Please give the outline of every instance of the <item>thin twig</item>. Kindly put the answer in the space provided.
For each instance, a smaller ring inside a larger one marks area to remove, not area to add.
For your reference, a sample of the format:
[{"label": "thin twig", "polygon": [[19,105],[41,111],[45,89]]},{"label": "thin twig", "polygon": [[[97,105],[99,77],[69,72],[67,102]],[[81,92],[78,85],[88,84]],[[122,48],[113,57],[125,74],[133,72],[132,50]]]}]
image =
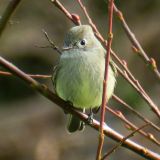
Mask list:
[{"label": "thin twig", "polygon": [[8,5],[3,14],[2,15],[1,17],[0,15],[0,37],[2,33],[10,17],[20,2],[22,0],[10,0]]},{"label": "thin twig", "polygon": [[[47,75],[37,74],[26,74],[29,76],[33,78],[39,78],[46,79],[51,78],[51,75]],[[0,71],[0,75],[5,76],[13,76],[13,74],[9,72],[4,71]]]},{"label": "thin twig", "polygon": [[97,37],[101,42],[105,42],[104,38],[103,37],[99,31],[98,30],[96,26],[93,22],[88,13],[85,6],[83,4],[81,0],[77,0],[82,10],[83,10],[86,17],[88,21],[91,26]]},{"label": "thin twig", "polygon": [[106,50],[107,54],[106,52],[105,63],[105,69],[103,85],[103,90],[102,101],[101,114],[100,123],[99,138],[99,142],[97,150],[97,154],[96,159],[99,160],[101,159],[103,146],[104,142],[103,123],[104,125],[105,119],[105,107],[108,101],[107,99],[108,99],[107,91],[108,89],[108,72],[110,57],[111,48],[113,36],[112,30],[112,26],[113,10],[113,4],[114,0],[109,0],[108,9],[108,45],[106,42]]},{"label": "thin twig", "polygon": [[128,139],[133,136],[134,136],[134,134],[142,129],[147,126],[148,126],[148,122],[147,124],[145,124],[133,131],[127,136],[122,139],[122,141],[121,141],[107,153],[105,154],[104,155],[101,160],[104,160],[110,155],[114,152],[115,152],[115,150],[119,147]]},{"label": "thin twig", "polygon": [[77,25],[80,25],[81,24],[80,17],[78,15],[74,14],[70,14],[66,8],[57,0],[51,0],[52,3],[64,13],[67,17],[68,18],[74,23]]},{"label": "thin twig", "polygon": [[[108,107],[106,107],[107,110],[114,115],[127,124],[127,127],[130,127],[128,128],[134,130],[138,128],[138,127],[128,120],[122,113],[123,112],[118,111],[114,111],[114,110]],[[147,132],[147,133],[141,130],[137,132],[141,133],[140,134],[146,138],[154,143],[158,146],[160,146],[160,142],[153,136],[153,134]]]},{"label": "thin twig", "polygon": [[150,107],[152,111],[156,114],[159,119],[160,119],[160,111],[158,107],[147,94],[146,92],[142,92],[142,89],[138,86],[130,79],[128,75],[127,76],[125,71],[124,73],[117,65],[116,69],[117,67],[118,74],[119,72],[121,76],[125,78],[124,79],[128,82],[129,82],[129,83],[137,92],[141,97],[142,95],[142,97]]},{"label": "thin twig", "polygon": [[62,52],[60,50],[51,39],[46,31],[43,29],[42,31],[44,34],[46,38],[51,46],[51,48],[53,48],[55,50],[61,55]]},{"label": "thin twig", "polygon": [[115,94],[111,97],[119,103],[119,104],[123,104],[121,105],[128,109],[136,115],[142,120],[150,125],[158,131],[160,132],[160,128],[152,122],[146,118],[141,114],[135,110],[129,105],[124,101],[116,95]]},{"label": "thin twig", "polygon": [[[70,113],[73,114],[78,117],[83,121],[87,123],[88,121],[88,116],[85,114],[76,110],[68,103],[64,101],[57,96],[50,90],[48,88],[46,85],[39,83],[37,81],[30,77],[25,73],[9,62],[0,56],[0,64],[6,69],[17,77],[24,81],[27,84],[34,90],[38,92],[45,97],[50,100],[58,106],[64,110],[65,110]],[[130,140],[127,140],[121,145],[135,152],[141,156],[146,158],[150,160],[155,160],[160,159],[160,155],[159,155],[140,145]],[[124,137],[106,125],[104,124],[103,130],[104,128],[104,134],[109,137],[118,142],[122,140],[123,138]],[[94,119],[93,118],[93,123],[88,125],[97,130],[99,130],[100,125],[99,122]]]},{"label": "thin twig", "polygon": [[160,80],[160,72],[159,72],[157,67],[156,62],[153,58],[149,58],[138,41],[133,33],[129,27],[122,13],[116,6],[115,4],[114,6],[114,10],[118,17],[121,23],[126,34],[131,42],[132,43],[134,52],[138,53],[143,60],[151,70],[152,71],[155,73],[156,77]]}]

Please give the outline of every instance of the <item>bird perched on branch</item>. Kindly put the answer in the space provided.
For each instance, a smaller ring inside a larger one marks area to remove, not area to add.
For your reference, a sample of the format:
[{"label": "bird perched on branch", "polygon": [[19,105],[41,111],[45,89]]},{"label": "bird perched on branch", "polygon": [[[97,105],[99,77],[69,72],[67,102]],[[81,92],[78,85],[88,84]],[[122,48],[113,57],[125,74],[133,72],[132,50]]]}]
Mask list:
[{"label": "bird perched on branch", "polygon": [[[64,45],[62,50],[62,54],[60,55],[60,59],[57,65],[54,69],[54,72],[52,78],[56,93],[59,97],[66,101],[68,101],[77,109],[83,110],[86,109],[91,109],[97,108],[101,105],[102,99],[103,85],[105,66],[105,58],[106,52],[94,34],[91,27],[88,25],[82,25],[71,28],[66,35],[64,41]],[[114,89],[116,81],[116,70],[112,61],[110,59],[110,64],[108,70],[108,79],[107,97],[108,99],[112,96]],[[69,132],[74,132],[78,130],[83,130],[83,122],[79,120],[79,118],[73,115],[69,114],[68,123],[67,128]]]}]

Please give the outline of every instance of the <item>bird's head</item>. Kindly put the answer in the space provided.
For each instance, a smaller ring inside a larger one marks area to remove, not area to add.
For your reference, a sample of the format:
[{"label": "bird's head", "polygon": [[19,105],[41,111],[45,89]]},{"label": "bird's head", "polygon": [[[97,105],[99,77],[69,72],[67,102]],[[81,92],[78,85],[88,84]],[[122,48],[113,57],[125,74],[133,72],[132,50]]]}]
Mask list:
[{"label": "bird's head", "polygon": [[95,48],[102,47],[100,43],[95,36],[93,31],[91,27],[88,25],[79,25],[81,26],[72,27],[66,35],[64,41],[64,46],[63,50],[77,49],[88,50],[86,49],[91,49]]}]

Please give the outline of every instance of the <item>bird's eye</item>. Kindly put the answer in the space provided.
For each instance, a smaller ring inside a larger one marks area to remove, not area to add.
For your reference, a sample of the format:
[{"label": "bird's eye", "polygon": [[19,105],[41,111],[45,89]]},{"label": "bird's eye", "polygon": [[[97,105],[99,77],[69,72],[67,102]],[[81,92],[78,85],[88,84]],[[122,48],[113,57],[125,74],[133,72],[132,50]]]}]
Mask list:
[{"label": "bird's eye", "polygon": [[86,44],[86,40],[84,39],[80,41],[80,44],[83,46],[87,45]]}]

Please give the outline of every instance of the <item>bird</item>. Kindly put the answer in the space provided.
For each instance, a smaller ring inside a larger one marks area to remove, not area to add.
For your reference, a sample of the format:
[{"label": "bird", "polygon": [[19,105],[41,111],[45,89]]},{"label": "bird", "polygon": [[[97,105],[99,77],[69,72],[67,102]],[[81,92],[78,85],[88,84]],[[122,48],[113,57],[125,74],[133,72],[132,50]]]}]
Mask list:
[{"label": "bird", "polygon": [[[102,45],[96,37],[90,25],[82,25],[78,26],[75,26],[70,29],[65,36],[61,54],[57,64],[54,69],[52,76],[53,86],[54,84],[55,93],[62,99],[67,102],[71,103],[75,109],[83,111],[89,109],[92,111],[92,109],[98,109],[102,102],[103,85],[105,68],[105,62],[106,52]],[[113,61],[111,60],[108,68],[107,93],[107,100],[109,100],[113,94],[116,82],[116,69]],[[79,130],[83,130],[84,124],[79,118],[73,115],[68,114],[68,119],[67,130],[71,133]]]}]

